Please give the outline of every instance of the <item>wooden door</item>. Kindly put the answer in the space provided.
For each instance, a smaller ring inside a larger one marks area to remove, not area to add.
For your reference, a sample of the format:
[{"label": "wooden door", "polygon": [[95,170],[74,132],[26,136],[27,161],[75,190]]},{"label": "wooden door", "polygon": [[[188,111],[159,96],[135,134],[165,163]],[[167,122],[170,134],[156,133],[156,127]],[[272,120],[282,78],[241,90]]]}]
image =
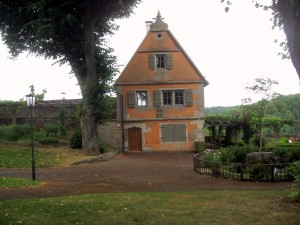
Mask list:
[{"label": "wooden door", "polygon": [[128,129],[128,145],[129,151],[142,151],[142,132],[141,128],[135,127]]}]

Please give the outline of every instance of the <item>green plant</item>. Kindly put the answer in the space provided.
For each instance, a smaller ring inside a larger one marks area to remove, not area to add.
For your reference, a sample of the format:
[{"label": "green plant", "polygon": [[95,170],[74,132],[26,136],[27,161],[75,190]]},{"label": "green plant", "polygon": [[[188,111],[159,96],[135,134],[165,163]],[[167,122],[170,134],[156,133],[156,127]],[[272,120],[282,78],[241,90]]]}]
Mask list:
[{"label": "green plant", "polygon": [[221,149],[220,153],[222,161],[222,162],[235,163],[245,163],[246,161],[246,156],[248,153],[258,151],[258,149],[256,146],[250,145],[244,145],[240,146],[236,145],[234,145],[224,148]]},{"label": "green plant", "polygon": [[271,171],[267,169],[271,168],[263,165],[255,164],[257,165],[253,165],[250,169],[250,178],[253,180],[261,181],[266,180],[270,180],[271,178]]},{"label": "green plant", "polygon": [[221,158],[221,153],[219,152],[212,152],[214,153],[210,153],[204,156],[204,160],[205,160],[207,165],[206,166],[210,168],[212,172],[213,175],[219,175],[220,173],[222,159]]},{"label": "green plant", "polygon": [[289,173],[293,176],[295,180],[294,187],[290,196],[292,197],[292,199],[298,202],[300,202],[300,161],[298,161],[294,163],[288,168]]},{"label": "green plant", "polygon": [[205,149],[205,142],[195,141],[195,152],[200,153],[204,151]]},{"label": "green plant", "polygon": [[104,141],[102,140],[100,140],[98,144],[99,144],[99,149],[100,153],[104,153],[108,152],[109,148],[108,144]]},{"label": "green plant", "polygon": [[59,142],[58,138],[54,137],[43,137],[45,138],[41,138],[39,141],[39,143],[46,145],[56,144],[60,143]]},{"label": "green plant", "polygon": [[70,147],[74,149],[78,148],[82,148],[82,134],[80,130],[76,130],[78,131],[75,131],[72,135],[70,139]]},{"label": "green plant", "polygon": [[58,137],[64,136],[66,133],[66,131],[64,127],[60,125],[52,124],[46,124],[44,125],[44,129],[45,131],[47,136],[51,136]]},{"label": "green plant", "polygon": [[31,132],[31,129],[29,125],[21,125],[15,124],[13,125],[5,126],[1,126],[0,129],[0,139],[6,140],[9,141],[16,141],[20,139],[25,139],[29,137]]}]

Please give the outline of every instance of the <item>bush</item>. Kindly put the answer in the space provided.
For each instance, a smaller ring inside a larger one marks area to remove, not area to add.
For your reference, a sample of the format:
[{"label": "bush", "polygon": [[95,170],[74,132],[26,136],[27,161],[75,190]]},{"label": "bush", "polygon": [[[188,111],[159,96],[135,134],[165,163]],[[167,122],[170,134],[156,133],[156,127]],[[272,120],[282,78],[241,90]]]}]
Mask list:
[{"label": "bush", "polygon": [[294,187],[294,189],[292,191],[291,196],[295,201],[300,202],[300,161],[293,163],[288,169],[289,172],[291,173],[295,180]]},{"label": "bush", "polygon": [[82,148],[82,133],[79,129],[78,131],[75,131],[72,135],[70,139],[70,147],[74,149],[81,148]]},{"label": "bush", "polygon": [[224,148],[222,148],[220,152],[221,156],[222,162],[235,163],[245,163],[246,161],[246,155],[251,152],[255,152],[259,150],[258,149],[256,146],[250,145],[246,145],[240,146],[234,145]]},{"label": "bush", "polygon": [[63,126],[54,124],[45,124],[44,127],[45,132],[47,136],[58,137],[60,137],[66,135],[66,130]]},{"label": "bush", "polygon": [[205,142],[195,141],[195,151],[196,153],[200,153],[204,151],[205,149]]},{"label": "bush", "polygon": [[220,165],[221,161],[221,156],[220,152],[213,152],[215,153],[210,153],[204,156],[204,160],[209,161],[206,166],[210,168],[211,168],[212,174],[215,175],[220,175],[221,163]]},{"label": "bush", "polygon": [[39,143],[46,145],[57,144],[59,143],[59,140],[55,137],[46,137],[41,139],[40,138]]},{"label": "bush", "polygon": [[10,141],[16,141],[20,139],[25,139],[31,136],[31,127],[28,125],[19,125],[15,124],[13,125],[5,126],[1,126],[0,129],[0,139]]},{"label": "bush", "polygon": [[101,140],[99,143],[99,147],[100,153],[104,153],[108,151],[109,150],[109,146],[103,141]]},{"label": "bush", "polygon": [[273,152],[276,157],[277,157],[277,161],[281,163],[290,163],[295,162],[300,160],[300,146],[289,144],[285,145],[281,145],[274,149]]},{"label": "bush", "polygon": [[250,170],[250,178],[253,180],[261,181],[266,180],[270,180],[271,178],[271,171],[268,171],[269,167],[263,165],[255,164],[257,165],[253,165]]}]

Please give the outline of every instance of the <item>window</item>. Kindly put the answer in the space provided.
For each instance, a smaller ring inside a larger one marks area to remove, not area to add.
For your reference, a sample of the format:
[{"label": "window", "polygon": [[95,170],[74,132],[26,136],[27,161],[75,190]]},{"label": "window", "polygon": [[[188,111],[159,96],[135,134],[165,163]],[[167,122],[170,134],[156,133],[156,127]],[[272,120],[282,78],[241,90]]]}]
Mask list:
[{"label": "window", "polygon": [[147,101],[148,97],[147,95],[147,91],[138,91],[136,92],[137,102],[137,106],[147,106]]},{"label": "window", "polygon": [[187,137],[186,130],[186,124],[161,124],[161,138],[162,142],[185,142]]},{"label": "window", "polygon": [[156,68],[161,69],[165,69],[165,55],[156,55]]},{"label": "window", "polygon": [[128,107],[131,108],[135,108],[136,106],[141,107],[146,107],[148,104],[148,92],[146,91],[129,91],[128,94]]},{"label": "window", "polygon": [[178,90],[174,91],[174,95],[175,105],[183,105],[184,103],[184,92],[182,90],[176,91]]},{"label": "window", "polygon": [[172,91],[164,91],[162,92],[163,94],[163,105],[172,105]]},{"label": "window", "polygon": [[181,90],[179,89],[177,90],[161,90],[163,91],[158,90],[154,90],[153,94],[154,98],[154,105],[157,109],[157,107],[166,106],[178,106],[182,105],[189,106],[193,106],[193,90],[189,89],[185,90]]},{"label": "window", "polygon": [[167,91],[162,91],[163,97],[163,105],[167,106],[178,105],[184,105],[184,90],[165,90]]},{"label": "window", "polygon": [[160,70],[165,69],[165,70],[169,70],[173,69],[173,62],[172,55],[170,54],[149,54],[148,57],[148,68],[151,70],[156,70],[156,69]]}]

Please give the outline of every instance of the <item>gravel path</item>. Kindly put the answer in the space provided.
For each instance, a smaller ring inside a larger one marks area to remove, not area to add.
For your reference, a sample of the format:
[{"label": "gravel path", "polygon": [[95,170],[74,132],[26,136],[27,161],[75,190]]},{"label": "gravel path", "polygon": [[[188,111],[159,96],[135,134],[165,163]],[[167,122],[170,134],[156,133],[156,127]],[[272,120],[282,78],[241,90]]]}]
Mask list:
[{"label": "gravel path", "polygon": [[[245,182],[212,177],[199,174],[193,171],[193,153],[189,152],[168,153],[164,153],[132,153],[119,155],[108,161],[101,161],[92,163],[59,168],[53,168],[37,169],[36,174],[37,180],[43,181],[43,185],[37,187],[17,188],[6,189],[0,187],[0,199],[43,197],[48,197],[89,193],[118,192],[153,191],[193,191],[197,190],[232,189],[240,190],[247,189],[291,189],[291,182],[275,183]],[[31,169],[0,169],[0,177],[14,177],[31,178]]]}]

